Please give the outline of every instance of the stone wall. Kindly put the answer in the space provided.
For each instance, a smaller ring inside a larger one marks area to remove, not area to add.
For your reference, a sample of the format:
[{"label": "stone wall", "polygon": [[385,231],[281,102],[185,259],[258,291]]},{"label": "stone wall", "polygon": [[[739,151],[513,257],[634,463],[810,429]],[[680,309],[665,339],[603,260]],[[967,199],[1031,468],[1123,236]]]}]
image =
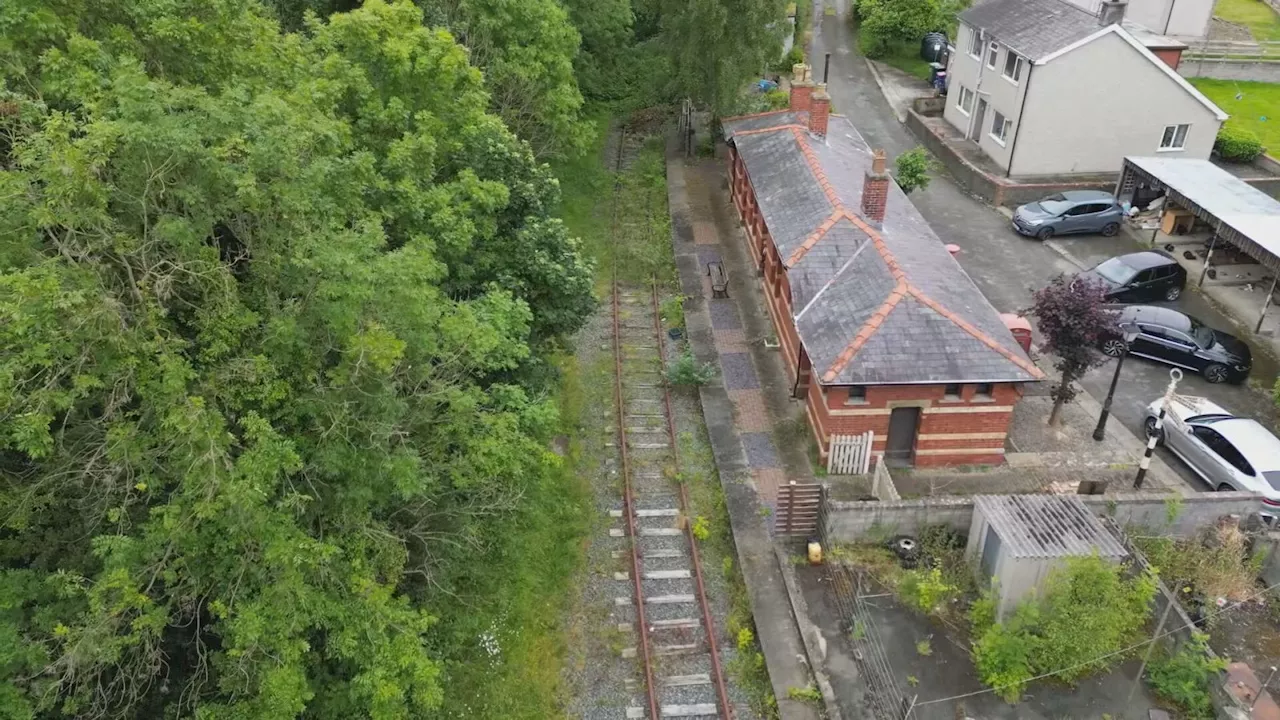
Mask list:
[{"label": "stone wall", "polygon": [[1241,81],[1255,81],[1273,83],[1280,82],[1280,61],[1270,61],[1242,59],[1184,57],[1177,69],[1178,74],[1185,78],[1204,78]]},{"label": "stone wall", "polygon": [[[970,526],[973,508],[972,498],[967,496],[942,496],[932,498],[892,501],[830,501],[826,509],[826,530],[828,542],[847,543],[874,541],[895,534],[915,535],[928,525],[944,525],[961,532],[967,532]],[[1261,505],[1257,495],[1244,492],[1203,493],[1188,497],[1170,494],[1133,492],[1098,496],[1081,496],[1081,500],[1101,517],[1109,517],[1120,527],[1148,527],[1179,536],[1188,536],[1222,516],[1232,514],[1245,515],[1257,511]],[[1167,522],[1175,503],[1177,507],[1174,523]]]}]

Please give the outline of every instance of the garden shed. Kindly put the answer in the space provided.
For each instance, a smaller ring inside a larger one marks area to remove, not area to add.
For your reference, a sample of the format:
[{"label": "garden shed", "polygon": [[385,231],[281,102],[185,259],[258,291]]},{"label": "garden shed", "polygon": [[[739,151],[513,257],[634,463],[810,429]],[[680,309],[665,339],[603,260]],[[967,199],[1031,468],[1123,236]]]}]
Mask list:
[{"label": "garden shed", "polygon": [[1002,619],[1010,609],[1040,585],[1052,570],[1068,558],[1094,555],[1118,562],[1129,555],[1120,543],[1087,508],[1076,495],[1008,495],[1008,496],[976,496],[965,558],[973,565],[981,588],[994,581],[997,594],[997,617]]}]

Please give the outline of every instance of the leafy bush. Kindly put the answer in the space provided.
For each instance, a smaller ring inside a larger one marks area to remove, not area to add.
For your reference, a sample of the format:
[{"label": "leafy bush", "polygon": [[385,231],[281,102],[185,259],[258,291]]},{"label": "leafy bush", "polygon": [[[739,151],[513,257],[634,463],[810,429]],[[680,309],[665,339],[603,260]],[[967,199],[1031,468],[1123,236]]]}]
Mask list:
[{"label": "leafy bush", "polygon": [[780,89],[768,90],[762,95],[768,110],[780,110],[789,108],[790,98],[790,94],[786,91]]},{"label": "leafy bush", "polygon": [[1165,658],[1153,661],[1147,671],[1147,682],[1156,694],[1179,707],[1181,716],[1193,720],[1210,720],[1215,716],[1211,697],[1209,693],[1213,680],[1226,667],[1226,660],[1209,656],[1206,634],[1196,633],[1177,652]]},{"label": "leafy bush", "polygon": [[805,62],[804,50],[798,46],[794,46],[775,64],[774,71],[781,73],[788,73],[792,71],[794,65]]},{"label": "leafy bush", "polygon": [[895,179],[903,191],[908,194],[917,189],[926,189],[931,179],[929,173],[934,165],[926,149],[922,146],[918,146],[900,155],[895,160]]},{"label": "leafy bush", "polygon": [[672,385],[697,387],[704,385],[715,377],[715,368],[709,363],[699,364],[691,351],[687,351],[668,367],[666,374],[666,381]]},{"label": "leafy bush", "polygon": [[1070,559],[1049,575],[1039,596],[1023,601],[1003,623],[996,623],[994,595],[985,596],[970,612],[974,638],[973,658],[983,682],[997,691],[1006,701],[1016,702],[1032,677],[1052,672],[1060,680],[1071,683],[1087,674],[1102,671],[1121,659],[1119,655],[1112,655],[1132,642],[1144,625],[1157,585],[1152,571],[1127,579],[1121,566],[1096,556]]},{"label": "leafy bush", "polygon": [[903,602],[924,613],[934,613],[947,602],[957,596],[959,588],[944,579],[941,569],[936,565],[926,570],[915,569],[904,572],[898,586],[898,593]]},{"label": "leafy bush", "polygon": [[946,22],[940,0],[858,0],[857,13],[860,19],[859,34],[862,52],[870,58],[883,57],[896,43],[918,43],[925,33],[945,26]]},{"label": "leafy bush", "polygon": [[1215,140],[1214,149],[1222,158],[1229,161],[1245,163],[1250,162],[1263,153],[1265,149],[1258,135],[1250,130],[1228,122],[1222,126]]}]

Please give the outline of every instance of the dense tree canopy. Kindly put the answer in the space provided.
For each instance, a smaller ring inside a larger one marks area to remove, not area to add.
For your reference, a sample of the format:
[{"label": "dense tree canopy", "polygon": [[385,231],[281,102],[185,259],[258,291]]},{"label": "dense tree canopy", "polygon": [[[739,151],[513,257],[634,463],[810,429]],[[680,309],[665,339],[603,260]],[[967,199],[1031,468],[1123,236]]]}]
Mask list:
[{"label": "dense tree canopy", "polygon": [[502,556],[504,534],[496,530],[555,477],[547,442],[555,410],[513,379],[543,341],[577,328],[591,308],[591,269],[552,212],[558,185],[490,108],[481,74],[449,32],[429,28],[408,0],[373,0],[289,34],[252,0],[14,0],[0,5],[0,481],[0,718],[199,716],[204,718],[417,717],[442,703],[447,670],[433,635],[469,582],[465,557]]},{"label": "dense tree canopy", "polygon": [[762,74],[781,57],[785,3],[781,0],[656,0],[659,4],[662,35],[673,73],[673,92],[679,97],[688,97],[718,115],[734,113],[747,81]]}]

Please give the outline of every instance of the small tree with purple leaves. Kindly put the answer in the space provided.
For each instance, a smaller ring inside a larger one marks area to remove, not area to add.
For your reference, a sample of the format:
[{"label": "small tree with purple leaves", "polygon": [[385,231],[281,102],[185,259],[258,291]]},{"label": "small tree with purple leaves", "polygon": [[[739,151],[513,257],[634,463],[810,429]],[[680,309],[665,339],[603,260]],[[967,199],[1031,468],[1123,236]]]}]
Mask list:
[{"label": "small tree with purple leaves", "polygon": [[1042,348],[1058,357],[1055,367],[1062,373],[1061,381],[1051,393],[1054,403],[1047,424],[1058,425],[1061,407],[1075,398],[1076,391],[1071,384],[1091,368],[1101,365],[1107,358],[1100,349],[1102,339],[1109,333],[1117,332],[1117,314],[1105,306],[1103,286],[1095,281],[1080,277],[1059,276],[1034,294],[1034,302],[1029,314],[1036,318],[1039,331],[1047,339]]}]

